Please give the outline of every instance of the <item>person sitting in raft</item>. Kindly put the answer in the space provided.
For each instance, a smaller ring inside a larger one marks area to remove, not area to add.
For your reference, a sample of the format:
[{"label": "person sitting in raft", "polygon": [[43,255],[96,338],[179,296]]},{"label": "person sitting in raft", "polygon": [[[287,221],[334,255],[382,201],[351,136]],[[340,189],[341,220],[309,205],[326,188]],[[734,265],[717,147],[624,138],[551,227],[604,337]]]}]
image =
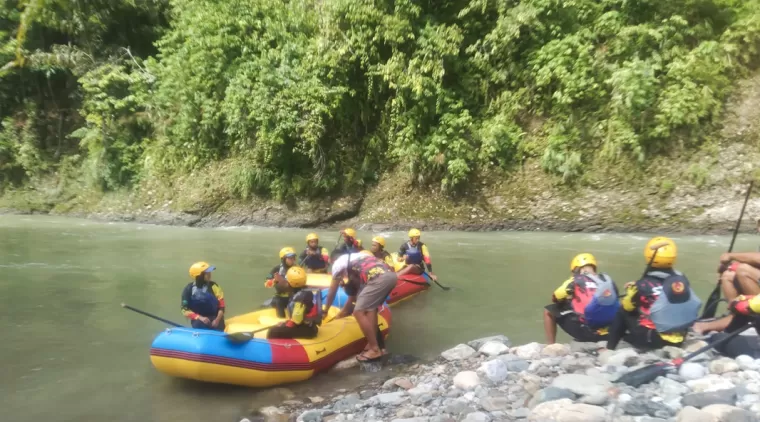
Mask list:
[{"label": "person sitting in raft", "polygon": [[625,284],[625,295],[621,301],[621,307],[610,327],[607,348],[614,351],[621,339],[640,349],[658,349],[668,345],[679,346],[683,343],[689,327],[697,320],[701,302],[684,274],[673,268],[677,255],[676,243],[671,239],[666,237],[655,237],[648,242],[644,250],[644,256],[648,264],[645,274],[640,280]]},{"label": "person sitting in raft", "polygon": [[[723,295],[729,303],[736,299],[739,295],[752,296],[760,294],[760,252],[746,252],[744,253],[725,253],[721,255],[718,271],[720,276],[719,281]],[[699,321],[695,323],[693,329],[696,333],[701,334],[713,331],[724,331],[731,323],[734,315],[730,314],[712,321]],[[706,306],[717,306],[719,303],[707,303]]]},{"label": "person sitting in raft", "polygon": [[224,319],[225,303],[223,291],[219,285],[211,280],[211,274],[216,268],[203,261],[192,264],[189,270],[189,276],[195,280],[189,283],[183,290],[181,297],[181,310],[184,316],[191,320],[191,327],[196,328],[224,331],[225,325]]},{"label": "person sitting in raft", "polygon": [[331,254],[331,260],[335,260],[339,256],[350,253],[357,253],[362,250],[360,241],[356,237],[356,231],[351,228],[347,228],[340,231],[340,233],[342,240],[335,248]]},{"label": "person sitting in raft", "polygon": [[571,277],[566,280],[552,293],[552,304],[546,306],[544,312],[544,326],[547,343],[552,344],[556,343],[557,324],[575,340],[581,342],[595,342],[607,339],[608,329],[619,309],[618,291],[614,282],[607,274],[597,273],[597,261],[591,253],[581,253],[574,257],[570,263]]},{"label": "person sitting in raft", "polygon": [[274,267],[267,276],[265,287],[270,288],[275,287],[275,294],[272,300],[272,305],[277,311],[277,315],[280,319],[287,317],[285,312],[289,301],[289,287],[285,278],[288,270],[295,265],[296,253],[292,247],[285,247],[280,250],[279,256],[280,258],[280,264]]},{"label": "person sitting in raft", "polygon": [[314,273],[326,273],[329,263],[329,254],[326,248],[319,245],[319,239],[317,233],[311,233],[306,236],[307,248],[299,255],[299,262],[305,267],[307,272]]},{"label": "person sitting in raft", "polygon": [[420,240],[421,236],[420,230],[413,228],[408,233],[409,241],[402,244],[399,249],[398,254],[398,261],[403,263],[406,259],[405,256],[409,251],[418,250],[422,254],[424,262],[427,267],[428,274],[433,280],[437,280],[437,278],[432,272],[432,264],[429,252],[427,246]]},{"label": "person sitting in raft", "polygon": [[329,309],[332,305],[339,285],[346,277],[347,281],[343,288],[349,297],[344,307],[334,318],[338,319],[353,314],[368,343],[364,351],[357,356],[357,360],[364,362],[376,361],[382,358],[383,352],[382,335],[378,335],[378,310],[397,283],[396,273],[383,261],[371,255],[364,253],[342,255],[333,263],[332,270],[333,279],[326,299],[325,308]]},{"label": "person sitting in raft", "polygon": [[397,273],[398,277],[408,274],[417,275],[422,275],[424,271],[423,257],[419,250],[409,250],[405,256],[405,266],[400,269]]},{"label": "person sitting in raft", "polygon": [[380,236],[376,236],[372,238],[372,242],[370,250],[374,256],[384,262],[392,269],[394,268],[393,263],[393,259],[390,253],[388,253],[385,249],[386,242],[384,237]]},{"label": "person sitting in raft", "polygon": [[269,329],[267,335],[267,339],[288,339],[301,338],[310,339],[316,337],[318,333],[318,328],[322,318],[321,295],[305,288],[307,279],[306,272],[302,267],[294,266],[289,269],[286,276],[291,295],[287,309],[287,321]]}]

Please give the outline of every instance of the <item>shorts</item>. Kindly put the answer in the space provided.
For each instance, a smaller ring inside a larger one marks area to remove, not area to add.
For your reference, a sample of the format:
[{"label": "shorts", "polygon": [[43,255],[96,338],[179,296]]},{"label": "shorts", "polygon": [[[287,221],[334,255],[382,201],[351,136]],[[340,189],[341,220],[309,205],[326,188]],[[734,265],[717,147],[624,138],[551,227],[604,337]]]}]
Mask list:
[{"label": "shorts", "polygon": [[634,314],[626,312],[621,308],[616,317],[616,319],[611,327],[611,331],[619,335],[623,333],[622,339],[636,348],[646,350],[653,350],[660,349],[666,346],[680,347],[683,342],[675,343],[670,342],[662,338],[656,329],[646,327],[640,324],[638,316]]},{"label": "shorts", "polygon": [[569,308],[554,303],[544,307],[548,312],[553,315],[558,326],[576,341],[581,342],[594,342],[607,340],[607,334],[601,334],[596,330],[589,327],[582,322],[577,314]]},{"label": "shorts", "polygon": [[374,310],[381,306],[386,300],[389,294],[397,284],[397,275],[393,272],[386,272],[368,281],[358,295],[355,306],[355,310],[364,311]]}]

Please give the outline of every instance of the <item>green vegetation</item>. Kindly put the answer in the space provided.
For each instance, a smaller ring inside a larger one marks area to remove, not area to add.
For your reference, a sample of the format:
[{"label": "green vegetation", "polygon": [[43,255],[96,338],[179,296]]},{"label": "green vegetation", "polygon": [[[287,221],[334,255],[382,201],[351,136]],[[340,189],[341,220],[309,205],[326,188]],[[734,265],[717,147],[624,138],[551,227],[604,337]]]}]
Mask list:
[{"label": "green vegetation", "polygon": [[[466,192],[474,176],[498,169],[506,171],[532,157],[540,160],[543,170],[568,183],[582,176],[592,162],[640,164],[676,149],[697,148],[713,131],[735,80],[756,68],[760,57],[760,0],[449,0],[445,1],[377,0],[0,0],[0,188],[25,184],[54,173],[81,176],[91,188],[106,191],[133,187],[142,181],[201,175],[211,163],[224,162],[226,190],[243,199],[256,194],[280,199],[348,192],[378,181],[380,175],[392,170],[398,182],[440,188],[447,193]],[[688,176],[700,185],[708,182],[707,169],[694,167]],[[674,186],[665,180],[659,190],[666,195]]]}]

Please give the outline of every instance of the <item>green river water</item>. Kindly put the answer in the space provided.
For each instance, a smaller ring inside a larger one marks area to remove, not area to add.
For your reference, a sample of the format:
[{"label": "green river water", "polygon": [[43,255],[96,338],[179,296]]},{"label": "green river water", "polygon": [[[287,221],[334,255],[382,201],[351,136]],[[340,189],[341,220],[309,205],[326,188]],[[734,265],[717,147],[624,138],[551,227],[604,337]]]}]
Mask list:
[{"label": "green river water", "polygon": [[[357,369],[327,373],[308,382],[277,389],[258,390],[212,385],[172,379],[153,370],[147,356],[153,336],[166,327],[161,323],[119,308],[121,301],[181,323],[179,292],[189,280],[187,269],[194,261],[205,260],[218,267],[213,277],[224,289],[229,317],[255,309],[272,293],[263,287],[264,275],[278,262],[277,253],[282,246],[302,247],[307,230],[256,228],[197,229],[118,223],[103,223],[68,218],[0,215],[0,315],[4,326],[0,336],[0,419],[8,421],[180,421],[184,422],[237,421],[252,408],[281,402],[291,391],[299,399],[341,388],[355,389],[374,374],[360,374]],[[446,348],[481,336],[504,333],[516,343],[543,340],[541,307],[549,301],[552,290],[569,275],[568,264],[576,252],[587,251],[597,255],[602,270],[611,274],[619,286],[640,275],[644,265],[642,251],[648,235],[584,234],[509,232],[476,233],[454,232],[424,232],[423,239],[429,246],[440,282],[453,288],[449,293],[435,288],[394,308],[389,350],[430,358]],[[678,267],[687,274],[704,301],[713,285],[717,258],[730,242],[727,236],[675,236],[679,249]],[[741,235],[735,250],[757,250],[758,236]],[[394,250],[406,238],[403,232],[386,233],[389,248]],[[337,236],[334,232],[319,231],[323,245],[331,249]],[[372,234],[359,230],[360,237],[368,244]]]}]

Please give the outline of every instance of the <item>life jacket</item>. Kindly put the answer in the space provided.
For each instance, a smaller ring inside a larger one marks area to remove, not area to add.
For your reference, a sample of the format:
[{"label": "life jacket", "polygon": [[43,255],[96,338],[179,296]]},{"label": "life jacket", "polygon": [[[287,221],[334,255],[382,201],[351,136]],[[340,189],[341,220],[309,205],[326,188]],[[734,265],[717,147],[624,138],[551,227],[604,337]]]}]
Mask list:
[{"label": "life jacket", "polygon": [[320,325],[323,319],[323,315],[321,294],[318,289],[302,289],[293,295],[288,305],[288,315],[292,317],[296,303],[302,303],[306,306],[303,324],[316,325]]},{"label": "life jacket", "polygon": [[650,310],[650,318],[659,333],[681,332],[685,330],[697,320],[702,302],[690,286],[690,281],[681,273],[674,270],[672,274],[662,271],[650,271],[646,276],[661,280],[661,285],[656,288],[657,296]]},{"label": "life jacket", "polygon": [[192,283],[190,300],[188,302],[188,308],[199,315],[210,318],[214,318],[217,316],[219,308],[219,301],[213,291],[211,283],[206,282],[203,286],[199,287],[196,283]]},{"label": "life jacket", "polygon": [[602,273],[598,275],[583,273],[574,276],[574,288],[572,304],[573,309],[578,315],[582,316],[586,324],[592,328],[602,328],[610,325],[614,318],[620,306],[613,280],[607,275]]},{"label": "life jacket", "polygon": [[352,282],[366,284],[367,282],[384,273],[393,271],[384,261],[373,256],[364,255],[360,259],[349,262],[347,270],[348,279]]},{"label": "life jacket", "polygon": [[314,249],[307,247],[305,251],[313,250],[317,253],[313,255],[306,255],[303,261],[303,266],[309,269],[314,270],[318,270],[327,268],[328,263],[324,259],[322,255],[322,247],[323,246],[319,245]]}]

